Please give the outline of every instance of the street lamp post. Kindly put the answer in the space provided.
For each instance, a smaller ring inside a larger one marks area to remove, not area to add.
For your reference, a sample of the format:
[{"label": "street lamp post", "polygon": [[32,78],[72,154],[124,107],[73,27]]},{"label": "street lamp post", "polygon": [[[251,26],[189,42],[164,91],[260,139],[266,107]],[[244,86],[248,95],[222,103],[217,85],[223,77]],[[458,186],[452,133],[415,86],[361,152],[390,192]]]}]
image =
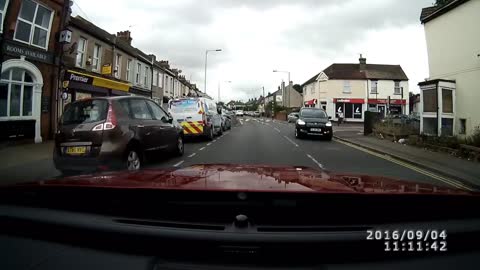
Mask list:
[{"label": "street lamp post", "polygon": [[[288,86],[290,86],[290,71],[283,71],[277,70],[273,70],[274,73],[287,73],[288,75]],[[285,100],[286,100],[284,91],[286,90],[282,89],[282,102],[284,106],[285,104]],[[287,107],[289,105],[288,103]]]},{"label": "street lamp post", "polygon": [[204,87],[205,95],[207,92],[207,68],[208,56],[208,52],[219,52],[223,50],[221,49],[217,49],[213,50],[206,50],[205,53],[205,68],[204,73],[205,71],[204,80]]},{"label": "street lamp post", "polygon": [[[219,80],[218,87],[218,102],[220,102],[220,90],[222,81],[221,83]],[[223,81],[223,83],[228,83],[232,83],[232,81]]]}]

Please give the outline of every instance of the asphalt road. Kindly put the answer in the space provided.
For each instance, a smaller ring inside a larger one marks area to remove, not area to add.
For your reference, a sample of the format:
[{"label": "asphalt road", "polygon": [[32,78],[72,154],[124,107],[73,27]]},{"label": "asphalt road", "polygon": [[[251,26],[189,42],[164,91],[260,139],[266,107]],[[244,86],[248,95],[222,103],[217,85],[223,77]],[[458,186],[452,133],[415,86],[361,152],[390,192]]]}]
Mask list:
[{"label": "asphalt road", "polygon": [[147,167],[152,168],[160,168],[183,167],[195,164],[248,164],[305,166],[342,173],[362,174],[389,177],[397,179],[448,186],[449,185],[431,177],[411,169],[337,141],[326,141],[319,138],[296,139],[294,135],[294,124],[281,121],[274,121],[267,119],[245,117],[240,119],[239,123],[229,131],[211,142],[200,140],[191,140],[187,142],[184,156],[165,160]]},{"label": "asphalt road", "polygon": [[[317,138],[301,139],[296,139],[294,135],[294,125],[281,121],[273,121],[268,119],[244,117],[230,130],[210,142],[200,138],[187,140],[185,147],[185,154],[181,157],[174,158],[161,154],[159,158],[145,167],[150,169],[161,168],[183,167],[195,164],[247,164],[305,166],[342,173],[362,174],[391,177],[398,179],[449,186],[445,183],[426,174],[421,173],[408,167],[383,158],[382,157],[337,141],[325,141]],[[44,155],[45,157],[38,161],[7,168],[0,171],[1,184],[8,184],[53,178],[62,176],[54,167],[50,155]]]}]

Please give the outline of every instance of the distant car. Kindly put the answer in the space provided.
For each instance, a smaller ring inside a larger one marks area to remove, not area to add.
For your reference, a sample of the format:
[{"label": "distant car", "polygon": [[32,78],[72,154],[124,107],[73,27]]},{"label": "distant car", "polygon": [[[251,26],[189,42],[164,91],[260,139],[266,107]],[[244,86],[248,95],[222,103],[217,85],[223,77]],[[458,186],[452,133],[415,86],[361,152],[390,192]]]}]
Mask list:
[{"label": "distant car", "polygon": [[300,111],[298,120],[296,121],[295,128],[295,138],[302,138],[306,136],[322,136],[328,140],[332,140],[333,134],[332,124],[327,114],[323,109],[315,108],[302,108]]},{"label": "distant car", "polygon": [[299,113],[295,112],[294,113],[290,113],[287,118],[287,120],[289,123],[294,122],[292,123],[296,122],[296,121],[299,117]]},{"label": "distant car", "polygon": [[237,110],[235,113],[236,117],[237,116],[243,117],[244,115],[244,111],[242,110]]},{"label": "distant car", "polygon": [[256,111],[253,113],[254,118],[255,117],[260,117],[260,112]]},{"label": "distant car", "polygon": [[79,100],[68,104],[60,120],[53,153],[53,159],[55,167],[64,174],[71,174],[120,169],[131,170],[139,170],[143,165],[146,156],[159,150],[167,150],[177,155],[183,155],[184,151],[183,139],[184,135],[181,128],[173,122],[173,118],[157,104],[149,99],[138,97],[104,97]]}]

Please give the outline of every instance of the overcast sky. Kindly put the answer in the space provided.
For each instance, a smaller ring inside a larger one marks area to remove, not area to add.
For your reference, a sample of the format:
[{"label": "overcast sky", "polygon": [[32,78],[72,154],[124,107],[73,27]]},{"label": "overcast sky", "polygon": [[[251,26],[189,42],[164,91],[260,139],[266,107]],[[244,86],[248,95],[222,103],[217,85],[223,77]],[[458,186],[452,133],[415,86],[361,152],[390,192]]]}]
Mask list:
[{"label": "overcast sky", "polygon": [[221,100],[240,99],[245,100],[262,94],[261,87],[265,85],[265,93],[274,92],[282,80],[287,81],[287,74],[273,73],[274,69],[290,71],[293,82],[301,84],[333,63],[357,63],[361,52],[371,64],[400,64],[410,79],[410,91],[418,92],[417,83],[428,77],[428,61],[423,27],[419,20],[421,9],[431,5],[435,0],[347,0],[343,1],[323,0],[179,0],[172,1],[155,0],[74,0],[73,15],[80,15],[111,33],[131,29],[134,46],[147,53],[154,53],[158,59],[169,60],[172,67],[181,69],[184,75],[203,91],[205,50],[221,48],[222,52],[209,53],[207,83],[207,92],[216,99],[219,81],[221,85]]}]

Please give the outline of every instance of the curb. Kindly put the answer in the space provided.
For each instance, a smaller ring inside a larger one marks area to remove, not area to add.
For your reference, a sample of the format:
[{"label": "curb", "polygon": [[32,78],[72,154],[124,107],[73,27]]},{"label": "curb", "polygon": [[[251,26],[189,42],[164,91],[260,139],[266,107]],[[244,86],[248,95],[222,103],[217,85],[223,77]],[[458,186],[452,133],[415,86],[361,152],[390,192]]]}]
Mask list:
[{"label": "curb", "polygon": [[456,176],[439,170],[420,163],[416,162],[410,160],[391,153],[380,150],[376,148],[370,147],[359,143],[353,142],[350,140],[346,139],[333,135],[334,138],[340,141],[348,143],[371,151],[377,153],[387,155],[391,157],[409,164],[432,172],[444,177],[446,177],[459,182],[464,185],[474,190],[479,188],[474,184],[467,180],[460,178]]}]

